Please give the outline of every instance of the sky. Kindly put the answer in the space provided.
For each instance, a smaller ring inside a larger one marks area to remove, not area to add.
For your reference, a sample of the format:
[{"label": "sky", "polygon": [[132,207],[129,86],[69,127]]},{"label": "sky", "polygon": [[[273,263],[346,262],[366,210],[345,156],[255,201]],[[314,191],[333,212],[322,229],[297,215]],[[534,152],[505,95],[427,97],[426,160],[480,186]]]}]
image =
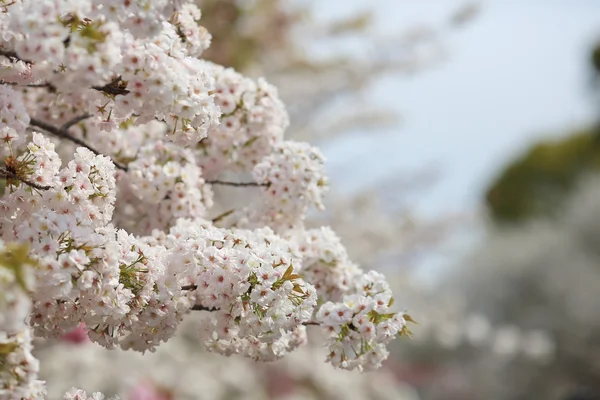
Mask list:
[{"label": "sky", "polygon": [[[337,190],[346,193],[356,192],[367,183],[387,180],[396,176],[407,176],[428,166],[435,166],[439,178],[436,183],[413,198],[412,208],[424,218],[436,218],[451,213],[472,211],[480,207],[485,188],[504,166],[540,138],[558,136],[595,118],[589,90],[589,68],[587,62],[590,47],[600,36],[600,0],[489,0],[480,2],[480,13],[463,29],[442,36],[446,59],[433,68],[413,76],[384,76],[369,91],[369,101],[395,109],[402,118],[402,125],[377,132],[359,132],[325,144],[323,148],[328,160],[328,168]],[[403,1],[398,0],[322,0],[313,3],[320,19],[336,18],[364,9],[375,9],[377,33],[382,34],[398,33],[417,25],[444,28],[451,13],[464,1],[444,0]]]},{"label": "sky", "polygon": [[[590,48],[600,37],[600,0],[482,0],[476,18],[459,30],[448,30],[448,17],[466,1],[454,0],[316,0],[312,2],[319,19],[335,19],[368,9],[375,10],[377,35],[394,35],[416,26],[424,26],[441,30],[445,59],[433,68],[412,76],[385,75],[368,90],[367,100],[375,106],[390,107],[402,118],[402,125],[377,131],[359,132],[319,144],[327,158],[327,165],[334,191],[349,194],[381,182],[392,182],[398,177],[402,180],[430,167],[437,171],[437,182],[409,196],[408,208],[423,220],[437,220],[453,214],[476,214],[482,209],[485,189],[510,161],[521,155],[535,142],[544,138],[559,137],[573,129],[589,123],[597,116],[589,88],[590,71],[588,60]],[[423,283],[439,284],[444,270],[460,264],[461,260],[483,237],[481,227],[466,226],[437,249],[421,255],[413,271]],[[399,191],[393,187],[385,188],[390,192]]]}]

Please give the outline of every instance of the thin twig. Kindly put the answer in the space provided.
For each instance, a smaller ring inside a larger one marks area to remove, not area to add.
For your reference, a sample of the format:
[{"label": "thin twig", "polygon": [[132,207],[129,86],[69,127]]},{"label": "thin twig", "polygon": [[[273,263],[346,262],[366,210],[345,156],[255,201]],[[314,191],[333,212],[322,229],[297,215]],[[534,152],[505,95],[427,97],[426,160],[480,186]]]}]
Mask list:
[{"label": "thin twig", "polygon": [[214,312],[212,311],[217,311],[220,309],[214,308],[210,308],[199,305],[195,305],[191,307],[191,310],[196,311],[207,311]]},{"label": "thin twig", "polygon": [[195,290],[197,289],[197,285],[186,285],[181,287],[182,290]]},{"label": "thin twig", "polygon": [[209,184],[222,185],[238,187],[268,187],[269,183],[261,184],[254,182],[233,182],[227,181],[213,180],[211,181],[207,181],[205,182]]},{"label": "thin twig", "polygon": [[[30,118],[30,126],[34,126],[39,128],[49,133],[61,138],[71,141],[76,144],[80,146],[85,147],[97,155],[103,155],[102,153],[92,147],[88,144],[82,140],[78,138],[73,136],[69,133],[67,129],[58,128],[43,121],[38,120],[34,118]],[[124,165],[112,159],[113,164],[119,169],[126,171],[129,169]],[[73,121],[71,121],[64,124],[66,125]]]},{"label": "thin twig", "polygon": [[232,209],[232,210],[227,211],[222,213],[216,217],[212,219],[212,222],[213,224],[232,214],[235,210]]},{"label": "thin twig", "polygon": [[[220,310],[217,308],[211,308],[195,304],[197,305],[192,306],[191,309],[193,311],[207,311],[211,312],[218,311]],[[302,325],[307,326],[319,326],[321,325],[317,322],[313,321],[310,321],[302,323]]]},{"label": "thin twig", "polygon": [[0,168],[0,176],[4,176],[4,177],[12,179],[17,180],[33,188],[40,190],[47,190],[51,189],[51,186],[47,186],[41,185],[38,184],[27,180],[19,176],[8,170],[1,167]]},{"label": "thin twig", "polygon": [[26,87],[37,88],[49,88],[55,90],[57,89],[52,85],[52,84],[44,82],[44,83],[33,84],[29,84],[25,85]]}]

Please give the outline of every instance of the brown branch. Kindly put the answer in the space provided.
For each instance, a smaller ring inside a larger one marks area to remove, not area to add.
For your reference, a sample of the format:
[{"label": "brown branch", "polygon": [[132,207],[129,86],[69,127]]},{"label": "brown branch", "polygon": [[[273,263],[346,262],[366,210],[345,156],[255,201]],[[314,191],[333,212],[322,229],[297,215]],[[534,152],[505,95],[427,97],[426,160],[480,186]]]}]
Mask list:
[{"label": "brown branch", "polygon": [[41,185],[38,184],[27,180],[4,168],[0,167],[0,176],[3,176],[7,178],[17,180],[33,188],[40,190],[47,190],[51,189],[51,186],[47,186]]},{"label": "brown branch", "polygon": [[220,309],[214,308],[210,308],[199,305],[195,305],[191,307],[191,310],[196,311],[207,311],[214,312],[212,311],[217,311]]},{"label": "brown branch", "polygon": [[122,80],[120,76],[114,79],[109,83],[103,86],[93,86],[92,89],[105,93],[112,96],[121,95],[126,95],[130,93],[130,91],[126,89],[126,84]]},{"label": "brown branch", "polygon": [[[211,308],[196,304],[190,308],[193,311],[207,311],[211,312],[218,311],[220,310],[217,308]],[[321,325],[317,322],[313,321],[310,321],[302,323],[302,325],[307,326],[319,326]]]},{"label": "brown branch", "polygon": [[224,212],[212,219],[212,223],[214,223],[218,222],[224,218],[232,214],[235,210],[231,209],[233,210],[231,210]]},{"label": "brown branch", "polygon": [[185,285],[187,286],[183,286],[182,285],[181,290],[195,290],[197,289],[197,285]]},{"label": "brown branch", "polygon": [[[58,128],[43,121],[38,120],[34,118],[30,118],[30,126],[37,127],[47,132],[60,138],[68,140],[80,146],[85,147],[97,155],[105,155],[100,152],[92,147],[84,141],[78,138],[71,135],[68,131],[68,129]],[[64,124],[63,127],[65,126],[69,127],[75,124],[88,117],[83,118],[83,116],[74,119]],[[126,171],[129,169],[124,165],[114,160],[112,161],[116,168]]]},{"label": "brown branch", "polygon": [[44,83],[33,84],[29,84],[25,85],[26,87],[37,88],[48,88],[52,90],[56,90],[56,89],[52,84],[44,82]]},{"label": "brown branch", "polygon": [[0,49],[0,55],[8,58],[15,62],[20,61],[21,61],[28,64],[32,64],[32,62],[28,60],[25,60],[19,57],[17,53],[14,51],[2,49]]},{"label": "brown branch", "polygon": [[238,187],[268,187],[271,185],[267,183],[263,184],[261,184],[254,182],[233,182],[227,181],[213,180],[211,181],[207,181],[205,182],[209,184],[220,185],[224,185]]}]

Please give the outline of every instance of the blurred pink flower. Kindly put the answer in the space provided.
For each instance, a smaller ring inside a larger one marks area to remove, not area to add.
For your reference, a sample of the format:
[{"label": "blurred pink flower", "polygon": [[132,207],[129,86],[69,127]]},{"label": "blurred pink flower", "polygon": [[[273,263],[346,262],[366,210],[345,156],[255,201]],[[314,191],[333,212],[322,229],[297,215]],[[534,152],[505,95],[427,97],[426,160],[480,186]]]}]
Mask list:
[{"label": "blurred pink flower", "polygon": [[90,340],[88,336],[85,328],[85,324],[81,323],[78,327],[60,337],[60,340],[63,341],[75,344],[82,344],[90,342]]},{"label": "blurred pink flower", "polygon": [[174,399],[173,395],[169,391],[158,386],[149,380],[140,380],[136,385],[132,387],[129,393],[128,398],[130,400],[172,400]]}]

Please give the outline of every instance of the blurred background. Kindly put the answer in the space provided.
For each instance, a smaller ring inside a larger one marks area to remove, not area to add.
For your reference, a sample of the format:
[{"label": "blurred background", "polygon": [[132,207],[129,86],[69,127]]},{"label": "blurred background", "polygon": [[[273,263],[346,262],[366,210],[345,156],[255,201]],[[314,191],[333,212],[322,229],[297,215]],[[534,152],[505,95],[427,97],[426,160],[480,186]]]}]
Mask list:
[{"label": "blurred background", "polygon": [[409,1],[399,0],[198,0],[204,14],[201,22],[214,37],[207,58],[277,85],[291,115],[290,137],[319,145],[327,156],[332,188],[325,213],[312,215],[310,225],[333,225],[354,259],[364,268],[384,271],[393,285],[397,300],[419,323],[412,341],[397,341],[383,370],[368,375],[334,370],[328,365],[316,331],[310,345],[278,363],[264,364],[202,352],[193,336],[197,321],[191,318],[180,334],[153,354],[141,356],[127,352],[110,352],[89,343],[76,331],[57,342],[41,342],[37,353],[53,399],[72,385],[119,395],[130,400],[212,399],[368,399],[435,400],[503,399],[600,400],[600,1],[590,0],[483,0],[475,2],[464,0]]}]

